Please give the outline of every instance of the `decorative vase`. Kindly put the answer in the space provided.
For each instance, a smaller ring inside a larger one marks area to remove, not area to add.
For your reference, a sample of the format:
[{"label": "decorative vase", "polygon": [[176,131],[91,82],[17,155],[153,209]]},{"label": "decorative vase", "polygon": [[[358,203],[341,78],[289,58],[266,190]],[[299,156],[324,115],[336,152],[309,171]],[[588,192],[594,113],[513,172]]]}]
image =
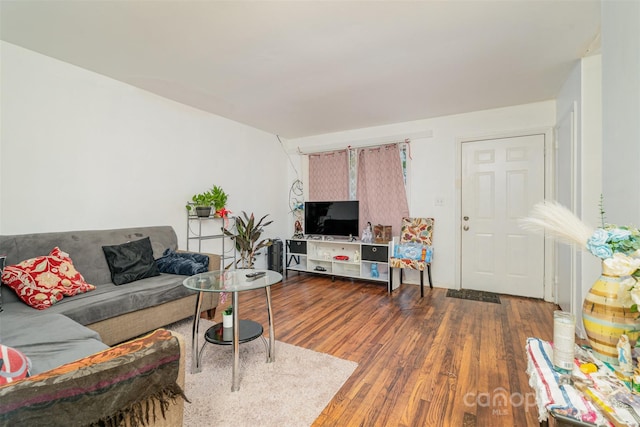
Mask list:
[{"label": "decorative vase", "polygon": [[223,328],[232,328],[233,326],[233,316],[232,314],[226,315],[228,314],[223,314],[222,319],[223,317]]},{"label": "decorative vase", "polygon": [[617,344],[622,334],[627,334],[632,347],[640,336],[640,313],[631,311],[631,309],[622,305],[619,299],[618,292],[625,278],[611,274],[603,263],[603,271],[601,275],[588,292],[583,303],[582,317],[585,330],[594,354],[600,360],[616,365],[618,364]]}]

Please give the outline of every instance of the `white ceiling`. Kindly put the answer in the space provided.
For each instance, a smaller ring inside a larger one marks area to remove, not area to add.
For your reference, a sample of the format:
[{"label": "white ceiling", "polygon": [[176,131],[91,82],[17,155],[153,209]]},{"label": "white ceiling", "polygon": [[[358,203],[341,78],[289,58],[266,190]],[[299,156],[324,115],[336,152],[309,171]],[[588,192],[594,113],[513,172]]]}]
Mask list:
[{"label": "white ceiling", "polygon": [[305,136],[554,99],[576,60],[585,55],[599,35],[600,2],[591,0],[415,1],[141,1],[56,1],[1,1],[0,34],[3,40],[94,71],[191,106],[289,138]]}]

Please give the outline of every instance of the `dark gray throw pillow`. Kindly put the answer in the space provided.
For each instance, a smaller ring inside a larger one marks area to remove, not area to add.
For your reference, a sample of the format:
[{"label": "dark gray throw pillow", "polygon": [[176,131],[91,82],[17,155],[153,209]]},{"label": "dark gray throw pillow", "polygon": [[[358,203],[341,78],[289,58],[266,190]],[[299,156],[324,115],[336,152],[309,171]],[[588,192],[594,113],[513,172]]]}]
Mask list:
[{"label": "dark gray throw pillow", "polygon": [[156,263],[160,272],[181,275],[193,275],[208,271],[209,261],[209,257],[203,254],[187,252],[176,252],[169,248],[164,252],[162,257],[157,259]]},{"label": "dark gray throw pillow", "polygon": [[121,285],[142,279],[159,275],[160,273],[154,260],[152,247],[149,237],[137,240],[118,245],[106,246],[102,247],[111,274],[112,282],[116,285]]}]

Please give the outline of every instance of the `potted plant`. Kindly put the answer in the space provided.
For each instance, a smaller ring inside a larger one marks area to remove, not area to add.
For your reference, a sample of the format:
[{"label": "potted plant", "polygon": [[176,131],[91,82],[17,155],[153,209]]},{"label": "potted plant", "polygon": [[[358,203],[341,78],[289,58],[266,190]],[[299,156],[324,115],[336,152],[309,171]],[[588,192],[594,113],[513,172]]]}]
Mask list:
[{"label": "potted plant", "polygon": [[235,217],[235,233],[226,228],[223,230],[225,235],[229,236],[235,243],[236,250],[239,251],[240,259],[236,261],[236,267],[245,268],[254,268],[254,263],[259,250],[265,247],[271,246],[273,243],[271,239],[265,239],[259,240],[265,227],[271,224],[273,221],[263,222],[268,215],[263,216],[257,223],[253,213],[249,216],[243,211],[241,216]]},{"label": "potted plant", "polygon": [[213,205],[216,211],[217,211],[225,207],[227,202],[228,196],[221,187],[214,185],[210,191],[211,196],[213,201]]},{"label": "potted plant", "polygon": [[214,185],[212,188],[204,192],[192,196],[191,202],[186,205],[186,208],[189,212],[194,206],[198,217],[210,217],[212,207],[216,210],[213,212],[224,212],[224,208],[226,204],[228,196],[221,187]]},{"label": "potted plant", "polygon": [[[214,203],[214,201],[210,192],[211,191],[207,191],[202,193],[197,194],[192,197],[192,203],[195,207],[195,210],[198,217],[206,217],[210,216],[212,207]],[[191,210],[192,206],[191,204],[187,205],[187,210]]]},{"label": "potted plant", "polygon": [[231,304],[230,306],[226,308],[223,312],[222,316],[223,322],[223,328],[229,328],[233,327],[233,307]]}]

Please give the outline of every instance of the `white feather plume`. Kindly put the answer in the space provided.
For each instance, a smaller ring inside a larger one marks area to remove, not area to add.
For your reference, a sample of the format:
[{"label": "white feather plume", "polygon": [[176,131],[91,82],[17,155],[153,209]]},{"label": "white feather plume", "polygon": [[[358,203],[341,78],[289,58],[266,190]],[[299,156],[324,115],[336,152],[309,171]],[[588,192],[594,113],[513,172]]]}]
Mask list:
[{"label": "white feather plume", "polygon": [[545,201],[535,204],[531,212],[530,216],[519,220],[520,227],[526,230],[537,232],[545,232],[562,243],[579,245],[582,249],[586,249],[587,242],[595,230],[590,227],[581,220],[567,208],[557,202],[551,201]]}]

